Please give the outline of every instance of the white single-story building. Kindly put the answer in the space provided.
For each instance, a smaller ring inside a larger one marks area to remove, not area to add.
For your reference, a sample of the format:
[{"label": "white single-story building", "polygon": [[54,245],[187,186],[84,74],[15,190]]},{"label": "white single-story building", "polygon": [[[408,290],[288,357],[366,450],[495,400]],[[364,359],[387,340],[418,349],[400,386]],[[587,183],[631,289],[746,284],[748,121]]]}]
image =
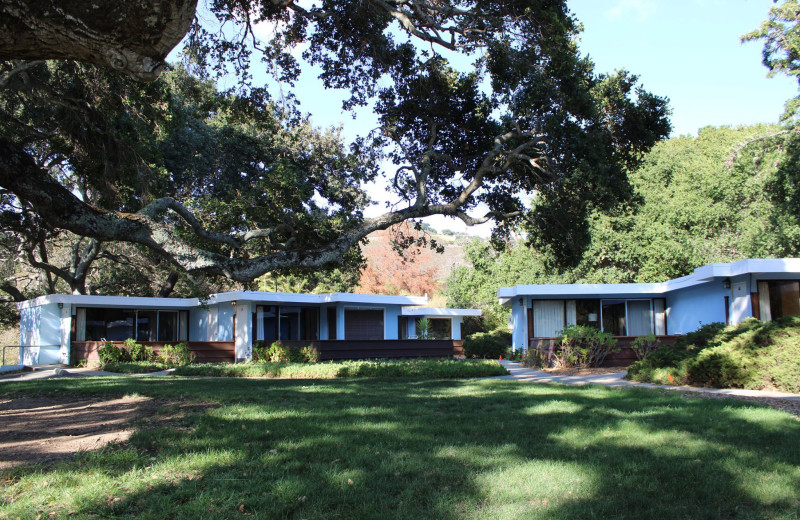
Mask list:
[{"label": "white single-story building", "polygon": [[[68,363],[70,359],[91,358],[104,342],[121,342],[130,337],[157,349],[167,343],[187,342],[200,361],[243,361],[252,359],[252,349],[254,341],[279,341],[291,345],[315,345],[326,360],[326,351],[332,352],[327,358],[368,357],[411,357],[417,355],[438,355],[461,347],[461,324],[465,316],[479,316],[481,310],[426,308],[428,297],[355,294],[350,293],[304,294],[251,291],[236,291],[211,295],[207,301],[194,298],[159,298],[54,294],[19,303],[20,325],[20,363],[27,365],[54,363]],[[429,341],[417,339],[416,324],[421,318],[429,318]]]},{"label": "white single-story building", "polygon": [[512,308],[513,349],[524,349],[555,338],[566,325],[590,325],[621,338],[630,338],[652,334],[665,337],[686,334],[712,322],[735,324],[751,316],[766,321],[784,316],[800,315],[800,258],[750,259],[729,263],[712,264],[699,267],[690,275],[659,283],[519,285],[500,288],[497,294],[501,303]]}]

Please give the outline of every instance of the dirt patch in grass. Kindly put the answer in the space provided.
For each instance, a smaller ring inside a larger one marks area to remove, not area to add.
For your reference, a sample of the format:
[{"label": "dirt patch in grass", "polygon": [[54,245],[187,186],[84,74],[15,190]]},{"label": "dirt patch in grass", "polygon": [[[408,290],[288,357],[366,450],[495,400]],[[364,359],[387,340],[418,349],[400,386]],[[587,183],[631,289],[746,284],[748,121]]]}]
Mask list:
[{"label": "dirt patch in grass", "polygon": [[0,400],[0,469],[6,469],[27,463],[46,462],[74,455],[79,452],[96,450],[110,443],[122,442],[128,439],[133,432],[131,422],[154,409],[151,399],[140,397],[126,397],[108,400],[100,398],[63,398],[57,399],[33,397]]},{"label": "dirt patch in grass", "polygon": [[560,369],[554,368],[545,368],[543,371],[557,375],[568,376],[579,376],[598,375],[602,375],[622,372],[626,372],[626,367],[602,367],[600,368],[564,368]]},{"label": "dirt patch in grass", "polygon": [[[96,450],[109,444],[124,442],[129,438],[137,427],[155,427],[181,420],[191,411],[197,408],[217,405],[155,400],[144,397],[101,398],[63,398],[24,397],[11,399],[0,399],[0,470],[12,468],[23,464],[48,462],[73,456],[77,453]],[[140,422],[146,418],[146,423]]]}]

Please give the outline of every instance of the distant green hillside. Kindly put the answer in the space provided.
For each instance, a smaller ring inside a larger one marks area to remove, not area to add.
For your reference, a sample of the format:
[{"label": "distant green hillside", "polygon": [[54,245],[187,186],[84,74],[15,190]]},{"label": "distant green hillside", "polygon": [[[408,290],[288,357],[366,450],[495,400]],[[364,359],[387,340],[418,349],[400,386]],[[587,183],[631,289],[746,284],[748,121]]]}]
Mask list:
[{"label": "distant green hillside", "polygon": [[647,358],[629,367],[629,379],[664,384],[680,384],[724,388],[764,389],[800,393],[800,317],[791,317],[765,323],[751,318],[736,326],[724,328],[722,324],[710,324],[693,333],[682,336],[674,346],[662,346]]}]

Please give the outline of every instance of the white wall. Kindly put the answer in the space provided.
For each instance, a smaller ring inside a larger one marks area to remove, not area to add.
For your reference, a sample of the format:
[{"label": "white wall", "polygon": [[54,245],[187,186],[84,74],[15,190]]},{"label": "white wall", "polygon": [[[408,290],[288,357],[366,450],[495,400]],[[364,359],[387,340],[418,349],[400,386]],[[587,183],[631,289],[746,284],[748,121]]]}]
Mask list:
[{"label": "white wall", "polygon": [[235,343],[235,358],[236,362],[252,360],[252,313],[250,303],[238,304],[235,307],[236,322],[234,339]]},{"label": "white wall", "polygon": [[[62,312],[57,303],[50,303],[45,305],[22,309],[20,313],[20,346],[30,346],[34,347],[49,346],[45,348],[29,348],[21,349],[22,361],[25,365],[62,363],[62,321],[66,321],[67,325],[66,335],[69,336],[69,319],[62,320]],[[69,307],[65,311],[69,314]]]}]

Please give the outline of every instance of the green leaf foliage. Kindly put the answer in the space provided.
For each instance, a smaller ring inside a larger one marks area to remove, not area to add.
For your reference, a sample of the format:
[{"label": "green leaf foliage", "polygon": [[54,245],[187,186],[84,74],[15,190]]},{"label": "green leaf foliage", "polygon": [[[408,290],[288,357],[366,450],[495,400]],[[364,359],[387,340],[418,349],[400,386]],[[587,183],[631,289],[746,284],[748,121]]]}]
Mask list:
[{"label": "green leaf foliage", "polygon": [[794,393],[800,392],[800,317],[789,317],[765,323],[754,319],[749,319],[738,325],[726,328],[721,324],[709,324],[692,334],[681,337],[674,346],[663,345],[645,359],[629,366],[629,378],[638,381],[647,381],[665,384],[688,384],[696,386],[777,390]]},{"label": "green leaf foliage", "polygon": [[463,346],[466,357],[471,358],[497,359],[508,354],[511,344],[511,335],[508,331],[496,330],[486,333],[478,332],[471,335],[465,340]]},{"label": "green leaf foliage", "polygon": [[[508,245],[504,251],[494,251],[488,242],[477,240],[467,246],[467,266],[454,269],[447,281],[448,306],[479,306],[484,312],[483,327],[487,330],[505,326],[509,310],[497,303],[497,287],[521,284],[659,282],[689,274],[696,268],[710,263],[735,261],[746,258],[790,257],[800,255],[800,148],[794,132],[786,133],[775,125],[756,125],[747,127],[705,127],[697,137],[681,136],[656,144],[630,176],[633,193],[631,201],[606,211],[597,208],[591,211],[582,245],[565,258],[533,235],[527,237],[531,244]],[[549,233],[566,233],[565,240],[575,238],[574,230],[559,227]]]}]

